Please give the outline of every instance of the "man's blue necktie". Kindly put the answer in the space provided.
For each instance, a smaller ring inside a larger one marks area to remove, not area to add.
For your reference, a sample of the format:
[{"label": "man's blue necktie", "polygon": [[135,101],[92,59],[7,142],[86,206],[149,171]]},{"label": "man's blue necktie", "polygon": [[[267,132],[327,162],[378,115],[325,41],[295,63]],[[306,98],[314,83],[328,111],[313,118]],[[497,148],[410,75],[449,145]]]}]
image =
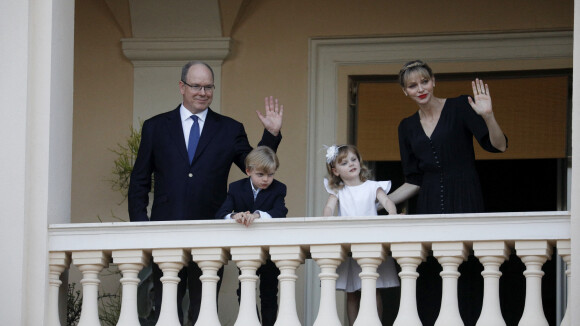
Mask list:
[{"label": "man's blue necktie", "polygon": [[190,116],[193,120],[193,124],[190,130],[188,145],[188,155],[190,163],[192,162],[198,143],[200,136],[200,130],[198,121],[198,117],[195,115]]}]

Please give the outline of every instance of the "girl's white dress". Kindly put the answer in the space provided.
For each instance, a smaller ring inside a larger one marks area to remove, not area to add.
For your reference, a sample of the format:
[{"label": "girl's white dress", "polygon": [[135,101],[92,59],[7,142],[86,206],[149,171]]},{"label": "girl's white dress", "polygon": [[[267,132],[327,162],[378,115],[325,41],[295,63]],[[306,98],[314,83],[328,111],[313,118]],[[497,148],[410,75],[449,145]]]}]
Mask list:
[{"label": "girl's white dress", "polygon": [[[363,184],[356,186],[345,186],[339,190],[333,190],[329,188],[327,179],[324,179],[324,184],[328,193],[337,196],[339,203],[338,216],[377,216],[376,202],[376,192],[379,187],[388,193],[391,187],[391,181],[377,181],[367,180]],[[348,257],[337,269],[338,278],[336,282],[336,288],[348,292],[354,292],[361,289],[361,280],[359,274],[363,271],[356,261],[352,257]],[[377,271],[379,274],[377,281],[377,288],[382,288],[395,287],[400,285],[396,270],[395,263],[392,257],[388,256],[384,262],[380,264]]]}]

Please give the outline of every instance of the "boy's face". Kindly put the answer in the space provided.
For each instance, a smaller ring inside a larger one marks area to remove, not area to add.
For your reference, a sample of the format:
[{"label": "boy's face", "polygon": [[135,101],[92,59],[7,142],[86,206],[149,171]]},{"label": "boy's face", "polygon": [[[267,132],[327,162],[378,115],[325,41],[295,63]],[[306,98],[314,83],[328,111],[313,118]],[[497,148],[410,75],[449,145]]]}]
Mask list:
[{"label": "boy's face", "polygon": [[271,184],[273,181],[274,172],[268,173],[259,169],[246,169],[246,172],[248,176],[250,176],[251,181],[255,189],[256,188],[263,189],[267,189]]}]

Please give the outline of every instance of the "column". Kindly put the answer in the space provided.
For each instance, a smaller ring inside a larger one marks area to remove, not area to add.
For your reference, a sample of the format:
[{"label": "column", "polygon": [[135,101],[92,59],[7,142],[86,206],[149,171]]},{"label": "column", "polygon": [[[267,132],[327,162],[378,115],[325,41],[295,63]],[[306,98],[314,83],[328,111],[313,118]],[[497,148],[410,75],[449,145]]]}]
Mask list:
[{"label": "column", "polygon": [[481,273],[484,279],[484,292],[482,310],[476,326],[505,326],[506,324],[501,313],[499,291],[500,278],[502,274],[499,270],[502,263],[509,258],[509,249],[504,241],[489,241],[487,242],[473,242],[474,254],[484,266],[484,271]]},{"label": "column", "polygon": [[122,298],[120,315],[116,326],[140,326],[137,308],[137,289],[140,281],[138,274],[149,262],[149,255],[143,250],[117,250],[112,252],[113,262],[118,265],[118,267],[122,274],[120,281],[122,285]]},{"label": "column", "polygon": [[241,289],[239,313],[234,326],[259,326],[261,325],[256,312],[256,284],[258,277],[256,274],[257,269],[265,262],[266,256],[265,250],[261,247],[235,247],[231,249],[232,260],[235,261],[241,272],[239,279],[241,283]]},{"label": "column", "polygon": [[377,244],[355,244],[351,245],[351,250],[353,258],[357,260],[358,263],[361,267],[362,271],[359,275],[361,279],[361,298],[359,312],[354,323],[355,326],[381,326],[382,324],[377,311],[376,292],[376,283],[379,275],[377,271],[378,266],[384,261],[386,256],[385,249],[383,244],[375,243]]},{"label": "column", "polygon": [[152,252],[154,261],[162,271],[163,275],[160,279],[163,285],[162,296],[162,301],[160,315],[156,325],[165,326],[180,326],[180,322],[178,317],[177,298],[177,288],[180,281],[178,274],[181,269],[189,263],[190,259],[190,253],[183,249],[156,249]]},{"label": "column", "polygon": [[73,264],[82,272],[83,277],[80,283],[82,284],[83,294],[82,311],[78,326],[100,326],[98,311],[98,287],[100,283],[98,276],[99,272],[104,268],[108,266],[109,257],[107,257],[103,251],[81,251],[77,252],[73,252],[72,255]]},{"label": "column", "polygon": [[399,311],[393,326],[423,326],[418,315],[416,296],[416,281],[419,275],[416,271],[419,264],[425,260],[427,252],[425,246],[421,243],[394,243],[391,246],[392,257],[396,259],[402,270],[399,274],[401,281],[401,295]]},{"label": "column", "polygon": [[[3,111],[10,110],[10,114],[4,113],[0,144],[4,159],[0,160],[0,194],[4,219],[0,228],[0,245],[2,249],[2,260],[10,263],[10,267],[3,270],[0,286],[4,295],[0,299],[0,314],[3,325],[42,325],[46,323],[51,288],[47,284],[47,276],[52,272],[48,263],[50,259],[47,245],[49,238],[47,225],[58,223],[70,223],[71,211],[71,191],[73,91],[74,45],[74,1],[3,1],[1,5],[0,41],[4,50],[0,51],[0,59],[3,63],[0,84],[0,95]],[[9,109],[18,107],[27,107],[22,110]],[[61,301],[65,297],[60,290]]]},{"label": "column", "polygon": [[280,270],[279,281],[279,295],[280,299],[279,309],[276,321],[274,326],[301,326],[297,313],[296,306],[295,292],[296,280],[297,280],[296,269],[304,262],[305,256],[304,250],[299,246],[275,246],[269,248],[271,259]]},{"label": "column", "polygon": [[65,252],[49,252],[49,287],[48,310],[48,326],[60,326],[59,309],[59,289],[62,283],[60,276],[64,270],[69,268],[70,262],[70,255]]},{"label": "column", "polygon": [[541,280],[544,273],[542,269],[543,264],[551,257],[552,247],[544,240],[536,241],[516,241],[515,246],[516,252],[526,267],[526,271],[523,272],[526,279],[526,294],[524,311],[521,319],[518,325],[525,326],[549,326],[544,314],[541,295]]},{"label": "column", "polygon": [[570,314],[570,295],[572,290],[571,287],[571,240],[558,240],[557,243],[558,254],[560,255],[566,264],[566,268],[567,300],[566,299],[567,304],[566,311],[560,325],[563,326],[572,326]]},{"label": "column", "polygon": [[200,312],[195,326],[220,326],[217,308],[217,284],[219,280],[218,271],[229,259],[229,253],[223,248],[195,248],[191,250],[192,260],[197,263],[202,271],[202,275],[200,279],[202,283],[202,295],[200,307]]},{"label": "column", "polygon": [[310,248],[311,256],[321,268],[321,272],[319,275],[321,282],[321,295],[318,315],[313,326],[341,326],[336,307],[336,281],[338,277],[336,269],[341,262],[345,259],[346,255],[344,247],[338,243],[331,245],[312,245]]},{"label": "column", "polygon": [[458,267],[467,258],[467,248],[463,242],[437,242],[432,244],[433,255],[442,266],[443,270],[440,274],[442,278],[442,296],[441,309],[434,326],[462,326],[464,325],[459,312],[458,299],[458,279],[460,275],[458,271]]}]

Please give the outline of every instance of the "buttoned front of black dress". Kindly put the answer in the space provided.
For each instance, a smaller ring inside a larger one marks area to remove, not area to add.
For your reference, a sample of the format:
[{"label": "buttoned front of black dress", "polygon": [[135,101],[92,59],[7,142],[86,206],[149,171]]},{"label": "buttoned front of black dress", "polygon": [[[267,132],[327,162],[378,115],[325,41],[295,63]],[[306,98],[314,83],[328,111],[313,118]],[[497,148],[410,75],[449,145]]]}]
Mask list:
[{"label": "buttoned front of black dress", "polygon": [[484,208],[479,179],[475,166],[475,157],[473,145],[474,137],[485,150],[492,152],[500,152],[491,145],[487,127],[483,119],[475,113],[469,104],[467,95],[454,98],[450,98],[445,101],[439,120],[430,138],[426,135],[420,121],[420,117],[418,112],[403,120],[399,126],[399,139],[401,159],[406,182],[420,186],[416,213],[422,214],[483,212]]}]

